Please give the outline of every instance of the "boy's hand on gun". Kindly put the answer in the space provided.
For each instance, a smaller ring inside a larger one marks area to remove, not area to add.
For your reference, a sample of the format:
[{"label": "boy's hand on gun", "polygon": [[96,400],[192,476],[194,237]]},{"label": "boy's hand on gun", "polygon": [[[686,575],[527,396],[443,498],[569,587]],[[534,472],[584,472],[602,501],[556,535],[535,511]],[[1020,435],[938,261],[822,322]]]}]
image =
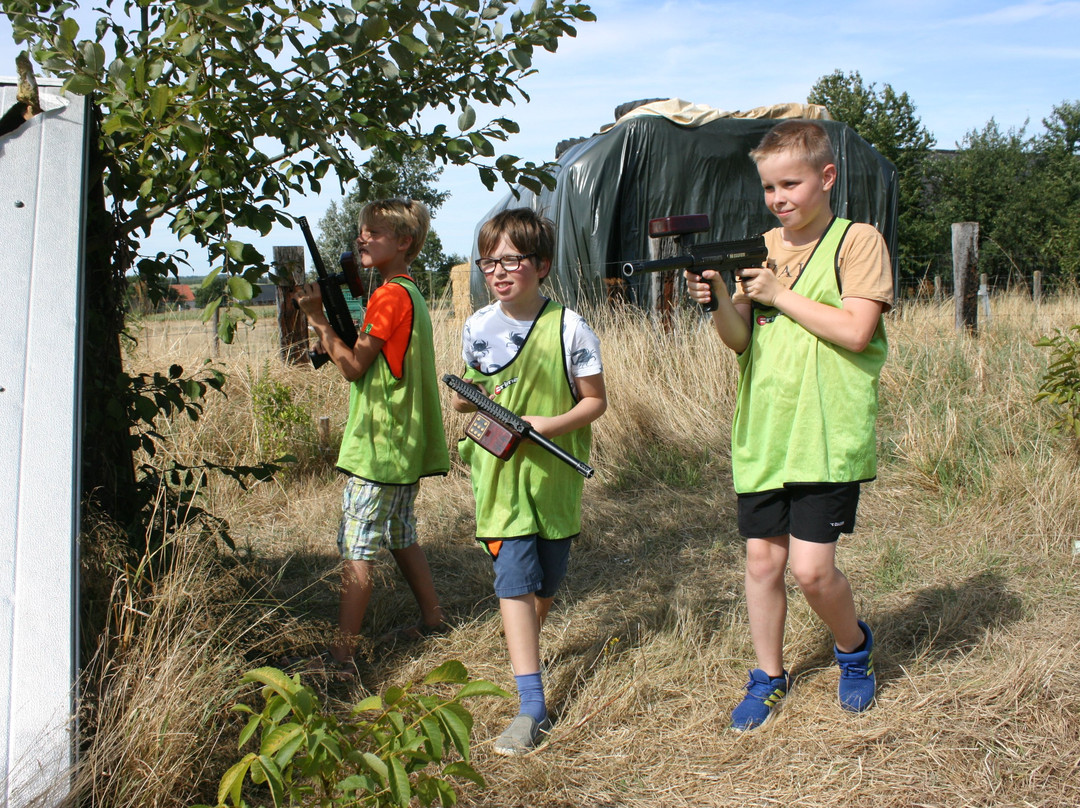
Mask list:
[{"label": "boy's hand on gun", "polygon": [[699,275],[688,270],[683,273],[687,283],[688,295],[697,303],[703,306],[709,303],[712,299],[712,281],[721,276],[714,270],[706,270]]},{"label": "boy's hand on gun", "polygon": [[317,283],[307,283],[298,288],[297,295],[294,299],[297,305],[307,316],[311,320],[326,320],[323,309],[321,289]]},{"label": "boy's hand on gun", "polygon": [[780,282],[771,268],[758,266],[747,268],[737,271],[736,280],[743,292],[753,300],[769,307],[775,306],[777,298],[786,288]]},{"label": "boy's hand on gun", "polygon": [[[476,406],[455,391],[451,391],[451,405],[455,411],[462,413],[468,413],[476,411]],[[481,383],[475,382],[467,382],[481,391],[489,399],[493,397],[487,393],[486,389]]]}]

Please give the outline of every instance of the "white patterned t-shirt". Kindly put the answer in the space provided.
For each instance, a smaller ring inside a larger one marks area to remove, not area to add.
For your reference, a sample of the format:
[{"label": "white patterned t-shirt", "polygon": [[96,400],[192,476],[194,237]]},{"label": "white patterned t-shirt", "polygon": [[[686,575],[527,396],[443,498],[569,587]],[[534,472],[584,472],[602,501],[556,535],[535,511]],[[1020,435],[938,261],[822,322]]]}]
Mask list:
[{"label": "white patterned t-shirt", "polygon": [[[468,318],[463,331],[463,358],[466,365],[486,373],[491,373],[509,363],[519,352],[534,322],[515,320],[506,315],[500,303],[496,301],[478,310]],[[578,313],[566,307],[564,311],[562,342],[565,354],[563,367],[570,367],[571,380],[603,373],[598,337]]]}]

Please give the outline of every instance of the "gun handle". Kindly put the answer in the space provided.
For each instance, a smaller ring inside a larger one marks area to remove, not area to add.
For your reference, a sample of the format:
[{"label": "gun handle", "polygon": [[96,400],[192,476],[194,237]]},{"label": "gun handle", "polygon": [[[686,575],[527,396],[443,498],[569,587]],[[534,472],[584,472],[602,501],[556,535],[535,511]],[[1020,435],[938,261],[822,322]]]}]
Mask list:
[{"label": "gun handle", "polygon": [[[700,307],[703,312],[712,312],[717,310],[718,306],[718,300],[716,296],[716,290],[710,285],[711,297],[708,303],[700,304]],[[688,270],[697,276],[699,281],[702,280],[702,274],[707,268],[699,269],[692,267]]]},{"label": "gun handle", "polygon": [[314,369],[319,369],[330,360],[329,354],[315,351],[310,349],[306,352]]}]

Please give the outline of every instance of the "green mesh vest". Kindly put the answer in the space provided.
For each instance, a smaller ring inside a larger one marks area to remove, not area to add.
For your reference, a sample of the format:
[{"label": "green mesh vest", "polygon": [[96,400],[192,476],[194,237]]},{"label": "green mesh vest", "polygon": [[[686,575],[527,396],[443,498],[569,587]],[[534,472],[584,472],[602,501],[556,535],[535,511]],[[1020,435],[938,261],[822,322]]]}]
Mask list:
[{"label": "green mesh vest", "polygon": [[[732,472],[736,493],[752,493],[779,489],[788,484],[862,482],[876,477],[876,424],[878,380],[888,350],[882,318],[866,350],[857,354],[819,338],[776,309],[754,306],[751,313],[751,339],[748,347],[739,357],[740,372],[732,433]],[[792,289],[806,297],[837,308],[842,305],[837,268],[838,252],[851,221],[834,218]]]},{"label": "green mesh vest", "polygon": [[[476,535],[478,539],[506,539],[536,534],[545,539],[561,539],[578,535],[581,525],[581,502],[584,478],[554,455],[527,441],[521,443],[513,456],[503,462],[466,438],[459,442],[460,457],[470,465],[476,507]],[[496,392],[495,401],[519,415],[555,416],[567,412],[576,404],[564,358],[562,339],[563,306],[548,300],[532,326],[520,351],[506,366],[489,375],[475,369],[467,369],[466,379],[482,383],[489,394]],[[568,434],[554,438],[554,442],[575,456],[587,462],[591,443],[591,427],[587,426]]]},{"label": "green mesh vest", "polygon": [[410,337],[403,364],[402,378],[395,378],[384,355],[380,352],[363,376],[351,384],[348,418],[336,465],[347,473],[375,482],[387,484],[410,484],[425,476],[444,474],[449,470],[449,456],[445,435],[435,364],[431,320],[423,297],[411,279],[397,276],[388,282],[402,285],[411,296],[413,312]]}]

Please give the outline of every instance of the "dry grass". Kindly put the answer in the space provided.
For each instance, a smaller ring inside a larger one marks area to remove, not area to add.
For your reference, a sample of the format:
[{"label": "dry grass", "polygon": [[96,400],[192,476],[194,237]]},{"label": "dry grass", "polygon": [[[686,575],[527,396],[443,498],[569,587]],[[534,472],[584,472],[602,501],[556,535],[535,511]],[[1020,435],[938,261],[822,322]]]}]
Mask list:
[{"label": "dry grass", "polygon": [[[779,717],[766,729],[746,736],[723,731],[752,659],[742,597],[742,543],[735,530],[727,451],[736,367],[713,334],[688,315],[667,333],[631,311],[590,314],[602,339],[611,408],[596,427],[595,479],[586,484],[585,529],[575,548],[569,576],[542,638],[549,697],[557,722],[550,744],[524,760],[493,756],[490,745],[516,707],[496,700],[475,703],[476,762],[490,788],[465,792],[464,806],[1063,806],[1080,804],[1080,591],[1073,542],[1080,537],[1080,458],[1064,438],[1048,433],[1049,414],[1031,402],[1047,357],[1030,344],[1035,337],[1080,321],[1080,298],[1041,306],[1014,297],[995,301],[994,320],[977,339],[955,336],[951,308],[915,304],[889,315],[891,356],[882,379],[879,480],[864,489],[858,533],[841,541],[840,559],[878,641],[879,701],[857,717],[838,710],[829,636],[793,588],[785,654],[798,680]],[[158,583],[122,577],[113,594],[112,644],[94,668],[92,724],[97,728],[83,766],[83,791],[93,805],[183,805],[213,798],[217,779],[235,757],[236,720],[229,712],[241,670],[320,647],[336,619],[337,562],[334,541],[342,481],[302,429],[289,449],[303,459],[297,468],[244,494],[225,481],[204,492],[209,509],[227,518],[240,549],[235,555],[190,532],[180,536],[177,572]],[[420,529],[445,607],[458,627],[452,633],[390,657],[366,648],[359,688],[316,682],[333,702],[418,677],[447,658],[460,658],[472,674],[513,689],[486,559],[473,541],[468,478],[456,467],[448,477],[424,482],[419,501]],[[170,425],[172,450],[181,460],[207,453],[219,462],[260,461],[269,437],[252,405],[252,389],[267,377],[287,388],[310,416],[328,415],[336,437],[345,418],[346,386],[332,371],[286,369],[273,359],[272,329],[261,327],[221,354],[230,378],[227,397],[210,400],[203,420]],[[172,322],[150,330],[130,362],[138,370],[176,361],[194,369],[210,351],[204,325]],[[365,627],[373,637],[414,613],[412,598],[387,557]],[[436,324],[441,371],[460,368],[458,327],[445,315]],[[447,412],[447,435],[460,435],[460,416]],[[143,593],[129,606],[144,615],[124,611],[124,592]]]}]

